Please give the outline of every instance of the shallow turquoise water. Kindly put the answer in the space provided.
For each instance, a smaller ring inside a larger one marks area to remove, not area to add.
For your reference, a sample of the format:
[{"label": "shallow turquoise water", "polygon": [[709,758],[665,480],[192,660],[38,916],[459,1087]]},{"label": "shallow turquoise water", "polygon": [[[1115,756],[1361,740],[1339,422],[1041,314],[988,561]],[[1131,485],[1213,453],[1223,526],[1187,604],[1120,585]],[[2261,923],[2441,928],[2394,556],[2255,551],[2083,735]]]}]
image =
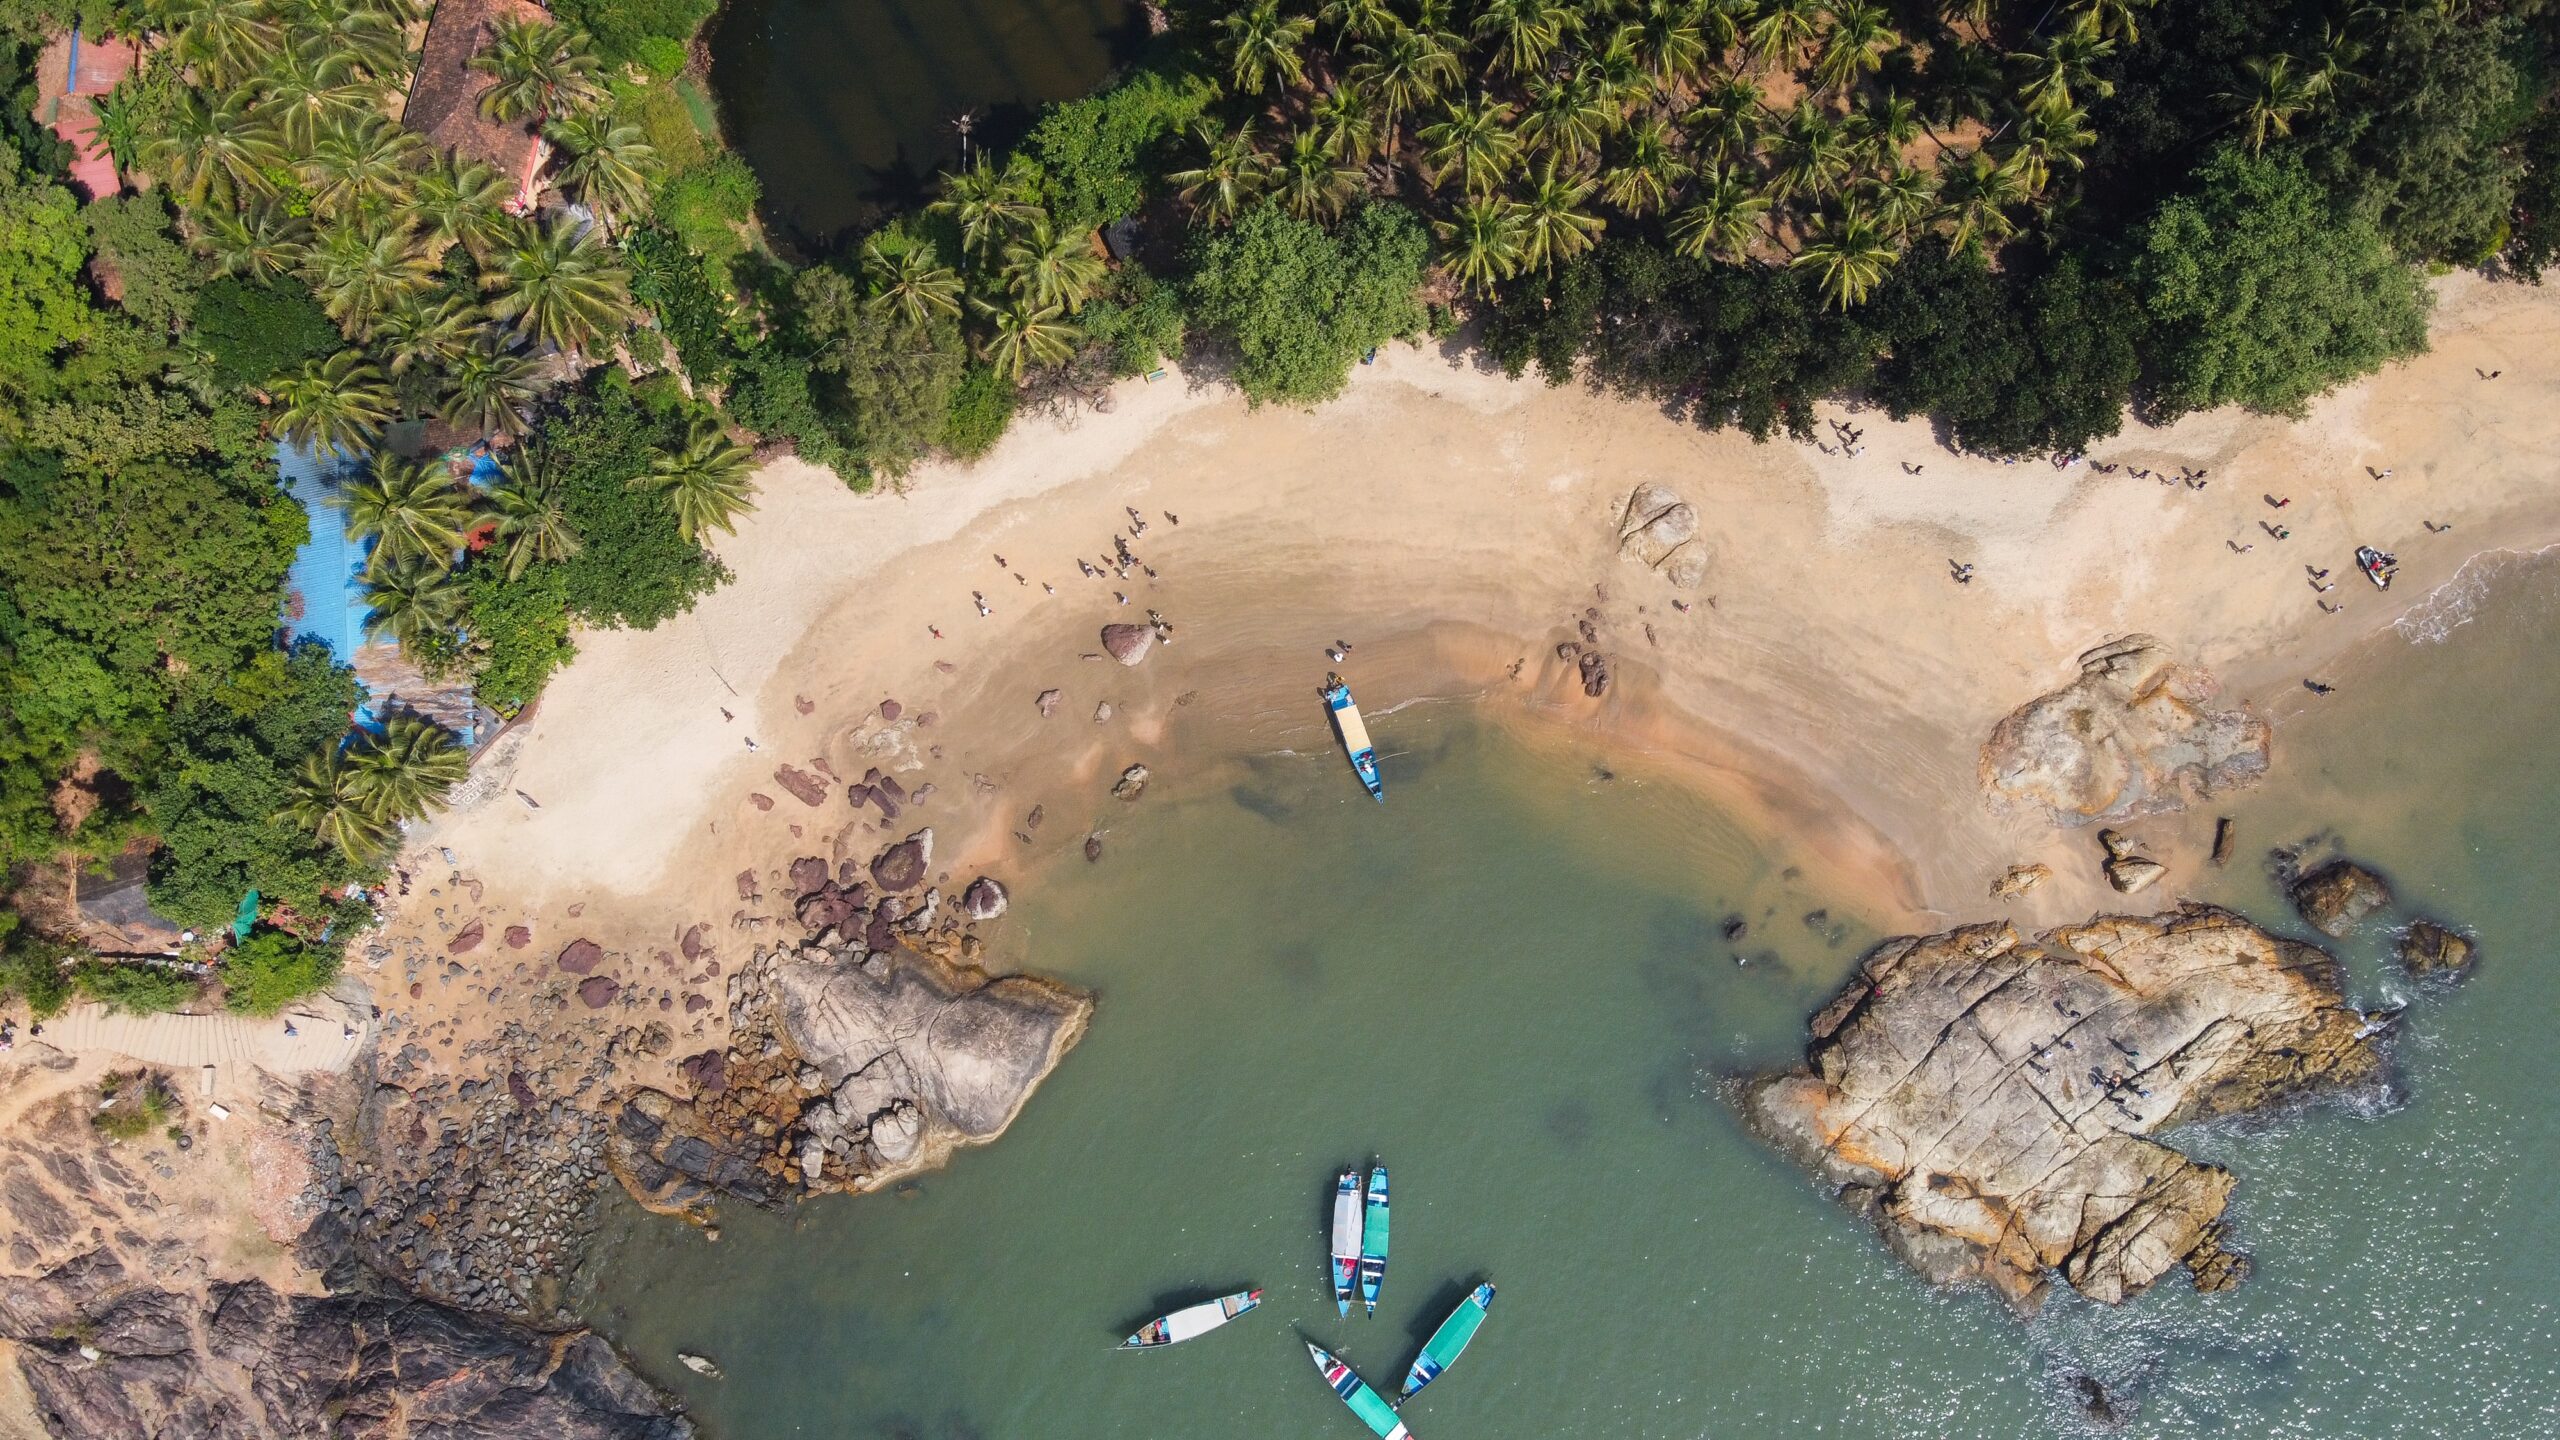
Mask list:
[{"label": "shallow turquoise water", "polygon": [[[2358,1115],[2333,1107],[2185,1137],[2179,1143],[2241,1173],[2234,1217],[2258,1270],[2239,1292],[2204,1298],[2171,1284],[2115,1312],[2066,1297],[2023,1324],[1980,1295],[1929,1293],[1803,1179],[1738,1131],[1722,1077],[1782,1062],[1868,940],[1842,897],[1809,893],[1776,856],[1676,787],[1531,750],[1453,707],[1412,707],[1378,725],[1394,803],[1370,806],[1332,755],[1254,757],[1156,789],[1115,833],[1108,861],[1045,876],[1009,922],[1024,964],[1098,990],[1096,1024],[1007,1137],[897,1198],[829,1199],[783,1217],[730,1209],[717,1245],[674,1220],[620,1213],[589,1279],[589,1313],[726,1440],[787,1436],[1100,1437],[1363,1434],[1316,1380],[1292,1330],[1324,1343],[1385,1388],[1464,1286],[1489,1275],[1502,1291],[1476,1347],[1406,1415],[1422,1437],[2041,1436],[2084,1431],[2065,1380],[2085,1368],[2138,1401],[2131,1436],[2504,1436],[2560,1433],[2560,1191],[2560,1059],[2547,1034],[2560,988],[2543,938],[2560,927],[2550,869],[2560,777],[2544,728],[2560,708],[2560,672],[2543,650],[2560,602],[2560,569],[2501,581],[2485,616],[2436,645],[2387,640],[2329,701],[2282,725],[2275,778],[2236,807],[2250,856],[2332,824],[2419,908],[2475,927],[2487,958],[2471,985],[2413,1008],[2401,1050],[2405,1104]],[[1375,1151],[1394,1168],[1397,1246],[1377,1319],[1335,1319],[1322,1258],[1331,1173]],[[1271,1289],[1263,1310],[1208,1338],[1158,1355],[1113,1355],[1113,1341],[1167,1305],[1252,1283]],[[2290,920],[2253,857],[2196,888],[2273,925]],[[2376,943],[2348,952],[2362,999],[2397,993]],[[672,1364],[677,1348],[718,1356],[729,1379],[708,1382]],[[1715,927],[1735,910],[1753,922],[1742,967]]]}]

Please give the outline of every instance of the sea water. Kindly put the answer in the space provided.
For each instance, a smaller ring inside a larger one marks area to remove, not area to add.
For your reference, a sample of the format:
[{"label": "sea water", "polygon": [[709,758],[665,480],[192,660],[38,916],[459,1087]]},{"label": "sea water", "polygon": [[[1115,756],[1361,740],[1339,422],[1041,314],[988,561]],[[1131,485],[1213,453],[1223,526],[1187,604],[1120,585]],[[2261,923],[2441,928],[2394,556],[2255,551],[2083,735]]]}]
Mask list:
[{"label": "sea water", "polygon": [[[1513,735],[1462,705],[1414,706],[1372,725],[1388,757],[1389,805],[1368,802],[1334,754],[1238,754],[1159,784],[1113,831],[1106,860],[1037,876],[1004,927],[1018,963],[1095,990],[1094,1026],[1003,1139],[892,1195],[826,1198],[781,1216],[728,1206],[716,1244],[685,1224],[618,1205],[584,1284],[588,1313],[723,1440],[789,1436],[1067,1439],[1362,1434],[1315,1375],[1298,1337],[1325,1344],[1389,1394],[1432,1326],[1480,1278],[1500,1292],[1474,1347],[1405,1414],[1423,1437],[2068,1436],[2091,1432],[2074,1377],[2093,1375],[2133,1410],[2127,1436],[2440,1437],[2560,1434],[2560,1045],[2560,979],[2547,940],[2560,926],[2560,762],[2551,751],[2560,566],[2516,562],[2475,574],[2468,623],[2383,634],[2321,701],[2284,702],[2272,778],[2229,806],[2245,842],[2229,869],[2177,877],[2186,892],[2302,934],[2261,859],[2274,844],[2340,845],[2388,872],[2407,907],[2475,930],[2485,958],[2459,990],[2418,993],[2390,967],[2380,934],[2342,948],[2360,1002],[2408,1001],[2394,1103],[2324,1107],[2169,1137],[2241,1176],[2231,1215],[2256,1272],[2238,1291],[2201,1297],[2174,1280],[2116,1310],[2062,1293],[2024,1322],[1979,1293],[1935,1293],[1735,1120],[1731,1077],[1794,1059],[1806,1020],[1872,940],[1855,898],[1812,890],[1787,853],[1640,766]],[[1393,1168],[1395,1249],[1376,1318],[1336,1318],[1323,1234],[1336,1171],[1377,1157]],[[1263,1308],[1208,1337],[1159,1353],[1114,1354],[1117,1340],[1163,1309],[1252,1285],[1268,1288]],[[716,1356],[725,1381],[678,1368],[677,1349]]]}]

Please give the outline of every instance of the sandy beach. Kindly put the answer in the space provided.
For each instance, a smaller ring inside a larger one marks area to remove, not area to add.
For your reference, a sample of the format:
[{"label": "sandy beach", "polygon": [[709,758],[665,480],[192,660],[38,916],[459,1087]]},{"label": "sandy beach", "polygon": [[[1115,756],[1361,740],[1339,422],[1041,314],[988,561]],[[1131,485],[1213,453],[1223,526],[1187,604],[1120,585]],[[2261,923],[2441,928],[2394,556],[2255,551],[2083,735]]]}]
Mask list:
[{"label": "sandy beach", "polygon": [[[719,546],[737,581],[658,632],[587,635],[532,717],[489,756],[477,796],[417,835],[410,866],[434,872],[447,846],[494,916],[541,918],[584,904],[586,934],[633,945],[737,910],[733,876],[824,850],[849,823],[840,788],[812,810],[775,785],[778,764],[854,777],[874,764],[936,794],[895,828],[935,824],[951,872],[1002,867],[1073,845],[1110,775],[1208,728],[1249,747],[1319,747],[1326,735],[1310,694],[1333,638],[1358,646],[1346,670],[1373,715],[1419,695],[1485,693],[1530,715],[1687,761],[1729,802],[1755,807],[1839,864],[1868,869],[1878,925],[1977,912],[1987,874],[2070,847],[2047,827],[1991,814],[1974,785],[1978,745],[2001,713],[2068,678],[2078,652],[2127,631],[2155,634],[2278,722],[2315,698],[2299,686],[2356,643],[2426,605],[2475,553],[2560,540],[2560,494],[2544,475],[2560,431],[2550,339],[2560,307],[2545,291],[2445,281],[2433,353],[2326,399],[2302,422],[2224,413],[2122,434],[2091,457],[2121,470],[1968,460],[1937,446],[1925,424],[1834,411],[1865,431],[1860,455],[1696,430],[1637,403],[1500,376],[1435,348],[1399,348],[1359,371],[1346,397],[1312,412],[1248,408],[1220,385],[1173,380],[1120,387],[1108,412],[1024,421],[977,466],[926,468],[893,493],[856,496],[823,471],[785,459],[761,473],[760,509]],[[1665,581],[1615,557],[1613,518],[1633,485],[1673,487],[1700,509],[1713,562],[1684,615]],[[1590,608],[1623,680],[1606,700],[1585,700],[1552,655]],[[1093,658],[1099,627],[1154,608],[1177,636],[1134,672]],[[1130,515],[1148,520],[1132,550],[1161,577],[1085,578]],[[2098,898],[2095,867],[2064,862],[2038,904],[2060,916]],[[2402,579],[2386,595],[2353,576],[2357,543],[2398,552]],[[1026,857],[1008,836],[1034,804],[1053,817]],[[2207,471],[2205,490],[2131,476],[2184,467]],[[2324,612],[2305,565],[2346,578]],[[1055,686],[1064,703],[1044,721],[1032,699]],[[1972,584],[1950,582],[1950,559],[1976,566]],[[2191,824],[2147,838],[2175,850]],[[873,817],[847,850],[892,827]]]}]

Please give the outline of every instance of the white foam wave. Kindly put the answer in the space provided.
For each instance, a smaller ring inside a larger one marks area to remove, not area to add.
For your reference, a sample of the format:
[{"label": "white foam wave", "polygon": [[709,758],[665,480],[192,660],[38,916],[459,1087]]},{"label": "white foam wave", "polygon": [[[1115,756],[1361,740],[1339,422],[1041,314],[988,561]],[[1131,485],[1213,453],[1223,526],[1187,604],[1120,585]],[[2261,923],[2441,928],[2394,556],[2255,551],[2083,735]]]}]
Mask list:
[{"label": "white foam wave", "polygon": [[2456,630],[2475,619],[2498,581],[2521,565],[2553,553],[2560,545],[2529,551],[2502,549],[2485,551],[2466,560],[2456,573],[2392,623],[2395,631],[2412,645],[2444,643]]}]

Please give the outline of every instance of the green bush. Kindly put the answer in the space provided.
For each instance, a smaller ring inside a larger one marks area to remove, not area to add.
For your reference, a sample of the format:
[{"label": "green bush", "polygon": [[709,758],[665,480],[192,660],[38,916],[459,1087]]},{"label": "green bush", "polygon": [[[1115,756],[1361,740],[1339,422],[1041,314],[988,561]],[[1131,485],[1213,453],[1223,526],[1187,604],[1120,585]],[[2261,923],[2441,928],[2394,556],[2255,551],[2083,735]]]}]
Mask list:
[{"label": "green bush", "polygon": [[646,64],[651,40],[682,46],[717,9],[716,0],[559,0],[554,13],[588,31],[596,40],[598,53],[610,64],[638,61]]},{"label": "green bush", "polygon": [[545,428],[542,443],[556,458],[565,512],[584,549],[558,566],[570,612],[599,626],[647,629],[685,610],[726,578],[726,572],[698,543],[682,538],[671,504],[659,492],[631,485],[660,454],[680,448],[685,431],[681,417],[649,415],[637,403],[632,385],[620,369],[605,369],[586,392],[571,396]]},{"label": "green bush", "polygon": [[632,263],[631,294],[657,313],[662,331],[674,346],[688,375],[699,384],[724,384],[735,365],[736,347],[729,334],[727,308],[709,281],[704,260],[687,249],[683,241],[666,228],[651,223],[627,233],[624,248]]},{"label": "green bush", "polygon": [[670,176],[658,189],[652,215],[705,263],[718,285],[727,285],[727,263],[745,251],[748,242],[739,228],[752,218],[760,193],[759,181],[741,156],[725,151]]},{"label": "green bush", "polygon": [[703,133],[677,84],[663,83],[638,84],[618,78],[611,83],[612,103],[616,118],[641,129],[646,142],[653,148],[659,169],[670,176],[699,164],[708,152]]},{"label": "green bush", "polygon": [[983,456],[996,444],[1008,426],[1016,404],[1017,388],[991,367],[972,362],[954,388],[941,441],[943,448],[962,459],[973,460]]},{"label": "green bush", "polygon": [[1231,230],[1210,232],[1197,243],[1191,288],[1194,320],[1232,343],[1239,355],[1235,378],[1251,402],[1317,403],[1341,393],[1353,364],[1370,348],[1421,330],[1428,319],[1418,296],[1430,245],[1419,217],[1402,205],[1384,201],[1363,207],[1336,233],[1265,204],[1247,210]]},{"label": "green bush", "polygon": [[1022,146],[1043,173],[1043,196],[1060,231],[1087,231],[1139,209],[1146,199],[1164,142],[1200,116],[1217,93],[1214,84],[1196,75],[1172,75],[1148,69],[1097,95],[1050,106]]},{"label": "green bush", "polygon": [[0,999],[13,996],[24,1001],[36,1020],[45,1020],[60,1012],[72,996],[72,983],[63,966],[75,947],[19,932],[17,915],[0,911]]},{"label": "green bush", "polygon": [[122,1013],[149,1014],[172,1011],[189,1002],[198,992],[198,982],[183,972],[150,964],[89,961],[74,967],[73,983],[79,993]]},{"label": "green bush", "polygon": [[688,62],[687,50],[681,40],[654,35],[644,37],[633,45],[632,59],[656,80],[670,80],[684,70]]},{"label": "green bush", "polygon": [[760,436],[789,440],[800,458],[832,469],[855,490],[868,490],[872,471],[835,418],[819,404],[812,386],[811,359],[772,341],[748,352],[740,361],[728,397],[730,415],[739,424]]},{"label": "green bush", "polygon": [[481,699],[509,715],[531,702],[554,671],[574,657],[565,575],[558,565],[535,564],[514,580],[508,580],[501,565],[479,562],[462,576],[468,598],[468,624],[477,654],[474,688]]},{"label": "green bush", "polygon": [[311,946],[280,930],[261,930],[223,954],[219,971],[226,1006],[234,1012],[262,1016],[273,1015],[295,999],[327,987],[337,976],[342,953],[333,946]]},{"label": "green bush", "polygon": [[212,357],[216,381],[227,387],[253,386],[342,348],[344,339],[306,287],[294,279],[263,286],[227,276],[210,282],[197,296],[188,340]]},{"label": "green bush", "polygon": [[139,1139],[165,1126],[176,1105],[160,1077],[148,1071],[127,1075],[109,1075],[99,1083],[100,1106],[92,1113],[91,1124],[107,1139],[119,1142]]},{"label": "green bush", "polygon": [[1146,374],[1166,360],[1181,357],[1185,320],[1179,291],[1132,267],[1123,270],[1114,294],[1088,304],[1078,318],[1091,345],[1103,348],[1114,376],[1128,377]]},{"label": "green bush", "polygon": [[186,323],[194,307],[200,278],[196,262],[170,233],[171,218],[167,202],[157,190],[136,196],[108,196],[95,201],[83,211],[99,261],[112,268],[117,282],[120,308],[153,335],[164,336]]}]

